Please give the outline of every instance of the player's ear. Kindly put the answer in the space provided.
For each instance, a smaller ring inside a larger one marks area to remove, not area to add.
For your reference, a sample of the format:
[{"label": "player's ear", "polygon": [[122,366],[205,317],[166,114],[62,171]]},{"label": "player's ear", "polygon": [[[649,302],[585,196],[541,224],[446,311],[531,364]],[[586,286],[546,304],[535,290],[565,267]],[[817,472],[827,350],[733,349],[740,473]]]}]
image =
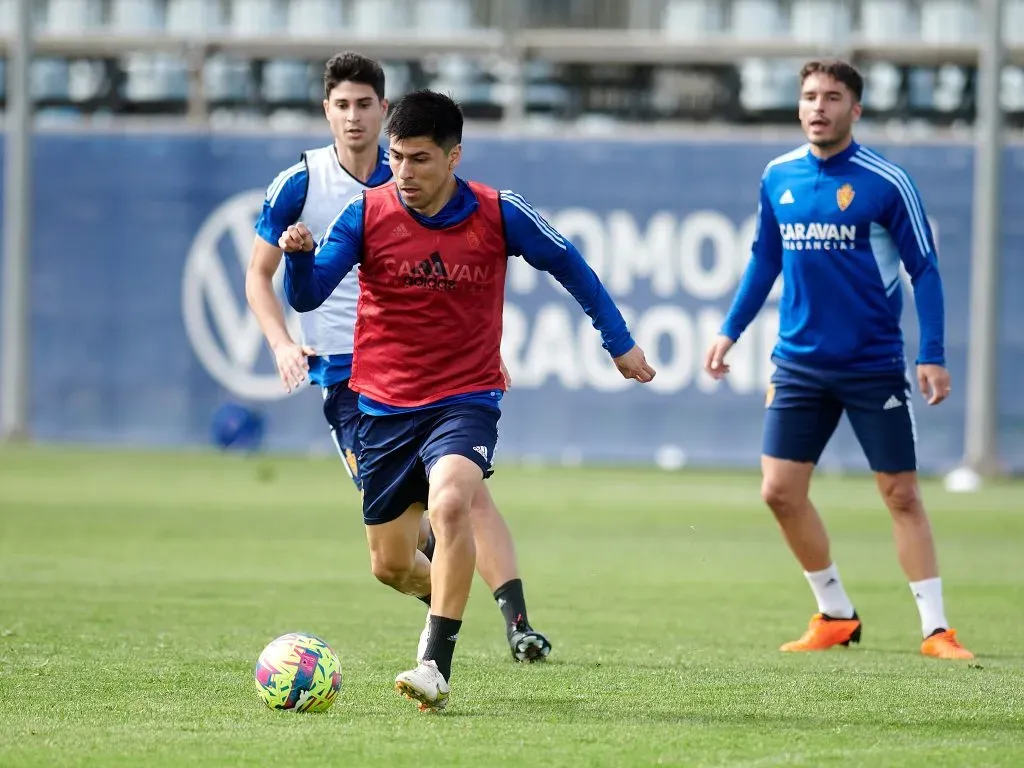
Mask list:
[{"label": "player's ear", "polygon": [[326,98],[322,101],[325,117],[325,118],[329,119],[329,102]]},{"label": "player's ear", "polygon": [[852,116],[854,121],[857,121],[861,118],[863,110],[862,105],[860,101],[855,101],[852,110]]},{"label": "player's ear", "polygon": [[381,100],[381,108],[382,116],[386,117],[388,112],[389,106],[389,101],[385,98]]},{"label": "player's ear", "polygon": [[449,172],[453,171],[458,165],[461,159],[461,144],[456,144],[448,153]]}]

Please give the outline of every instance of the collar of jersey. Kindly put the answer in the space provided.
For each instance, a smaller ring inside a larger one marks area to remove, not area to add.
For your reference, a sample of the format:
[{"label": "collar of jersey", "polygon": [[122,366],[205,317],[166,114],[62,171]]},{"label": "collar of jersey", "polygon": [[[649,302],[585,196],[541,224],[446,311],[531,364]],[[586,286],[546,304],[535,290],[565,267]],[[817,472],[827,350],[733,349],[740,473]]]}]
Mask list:
[{"label": "collar of jersey", "polygon": [[396,189],[396,194],[408,213],[419,223],[423,226],[432,229],[443,229],[457,225],[464,221],[477,210],[479,204],[475,194],[465,181],[456,176],[457,189],[454,195],[438,213],[430,217],[423,216],[407,206]]},{"label": "collar of jersey", "polygon": [[828,169],[837,167],[844,164],[857,152],[860,147],[856,141],[852,141],[849,147],[837,154],[823,160],[818,158],[808,149],[806,156],[808,162],[817,169]]}]

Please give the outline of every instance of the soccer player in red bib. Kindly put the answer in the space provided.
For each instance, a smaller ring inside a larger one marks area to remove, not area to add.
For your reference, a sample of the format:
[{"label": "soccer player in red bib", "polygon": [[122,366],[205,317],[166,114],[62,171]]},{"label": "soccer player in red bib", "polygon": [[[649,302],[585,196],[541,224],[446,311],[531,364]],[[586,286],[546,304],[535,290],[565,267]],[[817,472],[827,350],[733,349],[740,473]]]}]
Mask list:
[{"label": "soccer player in red bib", "polygon": [[469,507],[491,473],[504,383],[499,359],[507,258],[520,255],[533,267],[553,274],[593,320],[605,347],[623,377],[647,383],[655,376],[614,302],[578,250],[552,227],[521,196],[463,180],[454,174],[461,156],[463,118],[460,107],[445,95],[424,89],[406,95],[395,104],[387,130],[394,182],[356,195],[328,227],[318,246],[304,223],[293,224],[282,235],[278,244],[287,253],[285,291],[289,304],[302,313],[318,308],[352,269],[358,266],[360,289],[350,387],[360,394],[359,459],[364,492],[363,512],[366,525],[391,526],[414,550],[425,506],[437,541],[431,567],[432,595],[427,637],[415,669],[397,675],[396,688],[426,710],[441,710],[448,702],[453,654],[470,590],[476,560]]}]

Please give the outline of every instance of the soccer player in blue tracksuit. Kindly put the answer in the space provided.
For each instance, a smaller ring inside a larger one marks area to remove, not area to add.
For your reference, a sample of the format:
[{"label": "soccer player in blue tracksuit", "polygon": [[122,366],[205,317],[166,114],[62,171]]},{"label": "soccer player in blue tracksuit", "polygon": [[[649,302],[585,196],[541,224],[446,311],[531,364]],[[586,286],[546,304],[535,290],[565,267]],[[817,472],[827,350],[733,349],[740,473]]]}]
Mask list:
[{"label": "soccer player in blue tracksuit", "polygon": [[782,646],[781,651],[819,650],[860,641],[862,626],[830,555],[828,534],[808,495],[812,471],[845,410],[893,518],[897,551],[919,609],[923,633],[922,654],[945,659],[970,659],[974,656],[960,645],[946,619],[934,543],[917,482],[916,433],[900,323],[902,300],[899,271],[901,261],[913,282],[921,339],[916,365],[918,383],[929,405],[939,405],[950,393],[950,377],[945,367],[943,293],[933,238],[918,190],[904,170],[853,140],[852,125],[860,116],[863,79],[851,65],[838,61],[812,61],[802,67],[799,118],[809,143],[768,163],[761,179],[757,226],[751,258],[721,332],[707,353],[705,369],[718,380],[730,371],[724,357],[761,308],[781,271],[783,278],[779,339],[772,357],[776,367],[767,396],[762,455],[762,496],[773,512],[814,593],[819,608],[803,637]]}]

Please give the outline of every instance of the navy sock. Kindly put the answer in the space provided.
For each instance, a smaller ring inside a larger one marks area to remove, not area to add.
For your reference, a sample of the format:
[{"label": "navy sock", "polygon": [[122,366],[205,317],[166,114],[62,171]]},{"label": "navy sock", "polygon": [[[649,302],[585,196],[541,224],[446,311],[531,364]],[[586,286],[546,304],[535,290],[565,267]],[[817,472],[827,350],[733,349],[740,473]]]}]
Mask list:
[{"label": "navy sock", "polygon": [[509,636],[521,623],[524,627],[529,627],[522,580],[518,578],[508,581],[492,593],[505,620],[507,633]]}]

